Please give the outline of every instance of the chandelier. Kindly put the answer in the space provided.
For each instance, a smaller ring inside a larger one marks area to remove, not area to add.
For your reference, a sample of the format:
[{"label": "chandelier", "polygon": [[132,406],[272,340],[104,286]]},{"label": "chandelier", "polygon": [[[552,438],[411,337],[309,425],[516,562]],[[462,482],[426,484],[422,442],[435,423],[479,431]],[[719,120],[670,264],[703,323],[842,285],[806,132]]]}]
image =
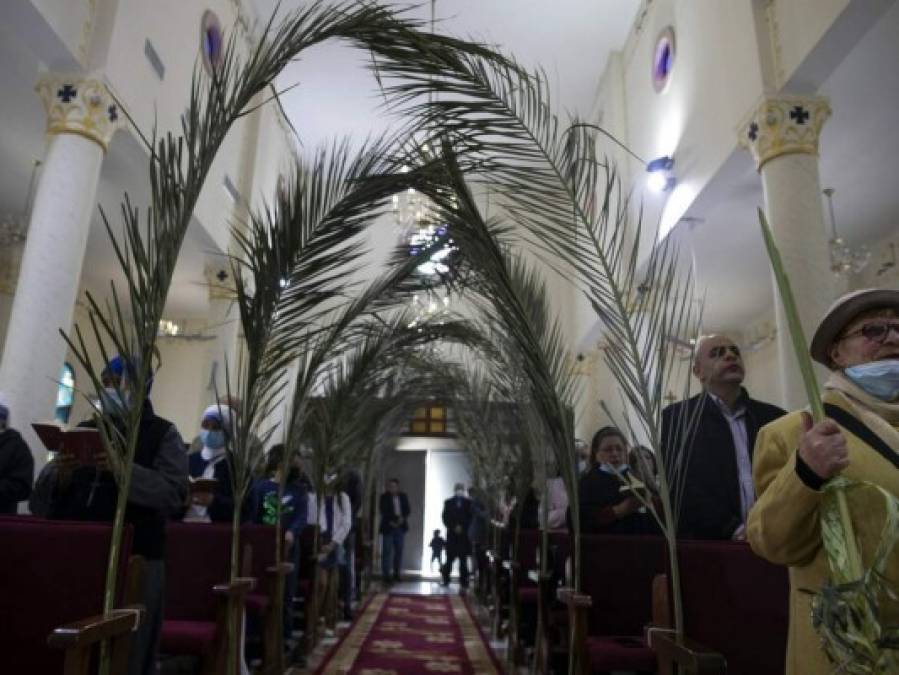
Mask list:
[{"label": "chandelier", "polygon": [[28,224],[35,179],[37,170],[41,163],[39,160],[35,160],[32,170],[26,195],[24,207],[21,212],[0,214],[0,248],[10,248],[21,244],[26,240]]},{"label": "chandelier", "polygon": [[870,249],[863,245],[855,249],[851,247],[838,235],[832,201],[832,197],[835,192],[835,188],[825,188],[822,192],[827,198],[831,223],[831,237],[828,242],[831,270],[838,275],[858,274],[866,267],[871,257]]},{"label": "chandelier", "polygon": [[[411,295],[410,303],[414,318],[407,327],[414,328],[426,323],[443,324],[446,316],[450,313],[451,300],[449,292],[445,289],[442,280],[451,270],[448,259],[457,248],[452,239],[448,237],[448,225],[440,222],[434,204],[427,196],[411,187],[392,198],[394,218],[400,233],[400,245],[408,249],[410,255],[417,256],[425,249],[434,249],[429,258],[417,266],[416,271],[423,288]],[[403,172],[408,171],[408,167],[403,167]]]}]

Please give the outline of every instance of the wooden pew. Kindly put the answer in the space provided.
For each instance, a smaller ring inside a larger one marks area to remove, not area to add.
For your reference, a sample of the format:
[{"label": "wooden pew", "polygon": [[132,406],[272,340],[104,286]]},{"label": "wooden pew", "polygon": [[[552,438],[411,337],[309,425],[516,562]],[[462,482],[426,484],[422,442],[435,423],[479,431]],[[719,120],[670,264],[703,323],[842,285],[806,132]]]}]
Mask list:
[{"label": "wooden pew", "polygon": [[284,662],[284,644],[283,640],[285,579],[293,570],[293,564],[288,562],[275,563],[276,530],[274,526],[245,524],[241,529],[241,540],[243,544],[242,577],[257,579],[256,587],[246,595],[245,602],[248,616],[256,616],[262,627],[262,674],[283,673],[285,669]]},{"label": "wooden pew", "polygon": [[300,559],[297,584],[297,597],[301,598],[303,603],[303,650],[307,655],[311,653],[317,641],[317,632],[318,610],[316,602],[315,585],[315,578],[317,567],[317,562],[315,554],[315,545],[317,537],[317,526],[307,525],[300,534]]},{"label": "wooden pew", "polygon": [[[523,662],[523,649],[528,646],[533,646],[536,637],[529,631],[524,631],[523,619],[526,615],[536,623],[539,601],[539,589],[537,580],[531,578],[533,572],[539,572],[539,560],[541,540],[541,531],[520,529],[518,533],[514,559],[509,561],[505,567],[509,570],[510,584],[510,652],[513,664],[518,665]],[[536,625],[528,627],[536,629]]]},{"label": "wooden pew", "polygon": [[0,559],[0,660],[3,673],[63,673],[67,675],[87,675],[95,664],[99,643],[107,641],[113,660],[113,673],[126,671],[132,635],[140,620],[141,606],[134,604],[139,594],[142,559],[130,557],[132,530],[127,526],[123,534],[117,605],[120,609],[102,615],[103,596],[112,526],[105,523],[58,521],[10,516],[0,518],[0,539],[5,547]]},{"label": "wooden pew", "polygon": [[[787,570],[757,557],[746,543],[689,541],[678,542],[678,551],[684,612],[684,639],[678,640],[670,632],[650,630],[650,640],[659,657],[661,672],[671,672],[674,663],[685,673],[727,673],[731,675],[772,675],[783,672],[786,650],[789,587]],[[669,601],[670,589],[666,580],[655,589],[658,604]]]},{"label": "wooden pew", "polygon": [[[166,585],[165,610],[160,649],[163,654],[196,656],[200,658],[202,675],[221,675],[227,673],[228,649],[232,649],[235,657],[239,656],[241,640],[236,639],[229,645],[229,624],[234,627],[234,635],[239,638],[245,597],[256,586],[253,578],[238,578],[230,582],[231,524],[173,523],[167,524]],[[236,667],[240,659],[233,658]]]},{"label": "wooden pew", "polygon": [[665,546],[663,538],[650,536],[585,535],[581,539],[581,594],[569,588],[559,590],[559,598],[568,607],[570,644],[581,674],[619,670],[639,672],[656,672],[657,657],[644,638],[644,630],[653,620],[653,579],[665,570]]}]

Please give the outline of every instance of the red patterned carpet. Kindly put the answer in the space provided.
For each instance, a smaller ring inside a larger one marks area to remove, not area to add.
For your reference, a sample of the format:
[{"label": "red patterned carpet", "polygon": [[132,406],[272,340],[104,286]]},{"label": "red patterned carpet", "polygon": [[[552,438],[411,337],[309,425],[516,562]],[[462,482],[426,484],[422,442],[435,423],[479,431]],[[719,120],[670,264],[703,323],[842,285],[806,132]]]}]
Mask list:
[{"label": "red patterned carpet", "polygon": [[485,641],[465,601],[459,596],[427,596],[378,594],[372,598],[350,630],[328,655],[316,672],[322,675],[413,675],[429,673],[456,673],[465,675],[500,674],[502,670]]}]

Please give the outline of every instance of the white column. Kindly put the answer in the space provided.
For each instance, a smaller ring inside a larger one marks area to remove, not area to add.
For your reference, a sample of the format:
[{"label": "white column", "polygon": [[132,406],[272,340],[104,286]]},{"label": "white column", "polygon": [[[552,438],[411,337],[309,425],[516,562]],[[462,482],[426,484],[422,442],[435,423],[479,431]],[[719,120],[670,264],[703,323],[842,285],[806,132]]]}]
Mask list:
[{"label": "white column", "polygon": [[[828,306],[841,292],[844,286],[831,270],[827,234],[824,218],[818,162],[818,144],[820,132],[831,111],[827,100],[819,97],[779,96],[764,100],[747,122],[741,133],[741,143],[753,153],[763,183],[765,212],[782,257],[797,303],[803,328],[808,341]],[[780,297],[775,287],[774,298],[776,313],[778,355],[782,397],[780,403],[789,410],[807,405],[807,399],[798,368]]]},{"label": "white column", "polygon": [[35,198],[0,368],[0,387],[9,397],[14,425],[23,433],[36,457],[42,459],[44,450],[29,426],[32,421],[50,419],[53,414],[59,376],[67,347],[58,330],[70,331],[91,218],[96,206],[96,195],[102,160],[109,141],[119,123],[118,111],[105,86],[95,78],[50,74],[40,80],[36,88],[45,105],[48,118],[49,144]]}]

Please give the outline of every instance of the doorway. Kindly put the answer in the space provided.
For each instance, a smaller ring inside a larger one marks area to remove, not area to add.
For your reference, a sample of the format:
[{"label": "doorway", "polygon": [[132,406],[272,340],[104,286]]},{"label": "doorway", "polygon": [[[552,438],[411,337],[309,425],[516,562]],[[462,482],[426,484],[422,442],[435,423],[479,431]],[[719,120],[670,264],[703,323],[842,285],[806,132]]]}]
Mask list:
[{"label": "doorway", "polygon": [[393,451],[387,455],[381,482],[377,491],[379,495],[386,489],[386,481],[395,477],[399,482],[400,490],[408,495],[410,507],[410,514],[407,533],[404,540],[402,569],[404,573],[420,574],[424,543],[423,538],[423,506],[425,502],[426,460],[427,451],[421,450],[412,450],[410,451]]}]

